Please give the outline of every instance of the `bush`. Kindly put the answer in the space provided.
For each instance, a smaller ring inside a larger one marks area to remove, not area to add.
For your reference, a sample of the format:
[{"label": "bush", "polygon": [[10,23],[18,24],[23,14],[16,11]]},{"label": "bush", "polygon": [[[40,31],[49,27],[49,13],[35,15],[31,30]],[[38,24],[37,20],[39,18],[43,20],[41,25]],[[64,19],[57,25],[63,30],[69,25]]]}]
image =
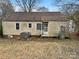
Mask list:
[{"label": "bush", "polygon": [[20,32],[20,37],[23,39],[28,39],[26,38],[30,37],[31,34],[28,32],[22,32],[21,34]]}]

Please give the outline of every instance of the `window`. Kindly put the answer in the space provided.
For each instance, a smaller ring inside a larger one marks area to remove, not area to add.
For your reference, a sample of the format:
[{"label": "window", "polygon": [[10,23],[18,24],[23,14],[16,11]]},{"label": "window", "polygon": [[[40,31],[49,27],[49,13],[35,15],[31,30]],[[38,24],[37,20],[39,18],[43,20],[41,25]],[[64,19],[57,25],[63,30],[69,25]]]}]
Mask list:
[{"label": "window", "polygon": [[16,23],[16,30],[19,30],[19,23]]},{"label": "window", "polygon": [[31,22],[30,24],[29,22],[29,28],[33,27],[32,26]]},{"label": "window", "polygon": [[41,23],[38,23],[37,26],[37,30],[41,30]]}]

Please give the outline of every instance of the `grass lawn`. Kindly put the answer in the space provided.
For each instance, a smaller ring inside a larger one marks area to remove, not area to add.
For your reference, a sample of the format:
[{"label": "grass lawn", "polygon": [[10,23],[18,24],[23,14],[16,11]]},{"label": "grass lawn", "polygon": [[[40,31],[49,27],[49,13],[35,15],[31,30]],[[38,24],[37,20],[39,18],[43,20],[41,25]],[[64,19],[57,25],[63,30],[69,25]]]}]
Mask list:
[{"label": "grass lawn", "polygon": [[30,40],[25,41],[21,40],[9,39],[0,39],[0,59],[79,59],[79,41],[77,40],[67,40],[69,39],[65,40],[59,40],[52,38],[48,39],[50,38],[30,38]]}]

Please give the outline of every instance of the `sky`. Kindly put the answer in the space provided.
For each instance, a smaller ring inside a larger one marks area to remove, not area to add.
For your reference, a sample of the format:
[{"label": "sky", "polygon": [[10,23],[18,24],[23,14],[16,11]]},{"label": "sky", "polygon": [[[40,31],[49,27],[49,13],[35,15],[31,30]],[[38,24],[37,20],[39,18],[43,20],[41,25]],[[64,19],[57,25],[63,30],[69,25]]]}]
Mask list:
[{"label": "sky", "polygon": [[[51,11],[55,12],[60,11],[60,7],[57,6],[56,0],[42,0],[39,5],[40,6],[41,6],[45,7],[49,9],[49,11]],[[14,6],[16,11],[22,10],[16,5],[15,0],[11,0],[11,2],[12,2]],[[64,4],[65,4],[69,2],[71,2],[71,3],[76,1],[78,0],[62,0],[61,4],[60,2],[59,5],[62,5],[62,1]],[[79,0],[78,1],[77,3],[79,4]]]},{"label": "sky", "polygon": [[55,3],[57,2],[54,0],[44,0],[41,2],[41,6],[44,6],[50,10],[48,11],[59,11],[59,9],[56,5]]},{"label": "sky", "polygon": [[[43,6],[49,9],[49,11],[59,11],[59,7],[57,7],[55,3],[57,1],[53,0],[42,0],[39,5],[39,6]],[[11,0],[11,1],[13,4],[15,8],[15,11],[21,10],[20,9],[17,5],[15,1],[16,0]]]}]

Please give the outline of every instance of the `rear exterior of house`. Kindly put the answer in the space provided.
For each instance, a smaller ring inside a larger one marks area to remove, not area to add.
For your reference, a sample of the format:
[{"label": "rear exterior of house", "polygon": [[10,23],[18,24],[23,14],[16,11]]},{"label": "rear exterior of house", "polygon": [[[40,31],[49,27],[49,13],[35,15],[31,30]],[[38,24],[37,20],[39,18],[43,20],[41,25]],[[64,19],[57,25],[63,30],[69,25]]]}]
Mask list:
[{"label": "rear exterior of house", "polygon": [[3,34],[6,35],[20,35],[20,33],[25,32],[30,32],[32,36],[43,36],[50,37],[54,37],[59,35],[59,32],[61,28],[61,26],[64,26],[65,30],[65,34],[68,35],[69,29],[69,22],[66,18],[65,20],[65,17],[62,13],[58,12],[43,12],[45,13],[39,12],[33,12],[31,13],[14,13],[11,15],[9,15],[4,19],[2,23],[3,27]]}]

